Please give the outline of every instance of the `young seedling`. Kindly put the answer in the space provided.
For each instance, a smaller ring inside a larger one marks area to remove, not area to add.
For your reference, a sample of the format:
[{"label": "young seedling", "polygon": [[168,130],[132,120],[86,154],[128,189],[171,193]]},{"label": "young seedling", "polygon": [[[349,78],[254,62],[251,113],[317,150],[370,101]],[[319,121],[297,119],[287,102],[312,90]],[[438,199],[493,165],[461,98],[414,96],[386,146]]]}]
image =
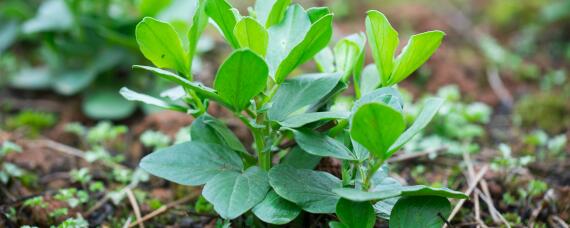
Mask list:
[{"label": "young seedling", "polygon": [[[449,198],[468,198],[465,194],[445,188],[434,188],[426,186],[403,186],[389,175],[387,160],[426,126],[436,114],[444,100],[437,98],[428,99],[414,123],[408,126],[404,121],[403,100],[394,85],[406,78],[422,65],[437,49],[445,34],[439,30],[413,35],[400,54],[395,58],[398,35],[383,14],[377,11],[370,11],[366,20],[366,33],[376,63],[363,72],[366,37],[363,32],[340,40],[332,51],[327,47],[332,37],[332,15],[328,8],[304,8],[287,0],[257,1],[249,16],[243,16],[225,0],[205,0],[197,2],[190,34],[189,45],[183,45],[171,24],[152,18],[144,18],[137,27],[136,38],[142,52],[157,67],[137,66],[133,68],[149,71],[182,87],[184,92],[177,97],[157,98],[124,88],[120,92],[125,98],[191,114],[196,117],[189,132],[192,140],[155,151],[142,159],[140,166],[151,174],[184,185],[205,185],[202,194],[224,220],[232,220],[251,210],[258,219],[271,224],[287,224],[303,211],[319,214],[336,213],[341,222],[330,222],[333,227],[374,227],[377,215],[390,220],[390,225],[397,227],[422,224],[431,227],[440,227],[450,212]],[[218,70],[212,88],[193,80],[191,62],[198,38],[204,29],[210,17],[233,50]],[[250,149],[241,143],[224,122],[209,114],[207,108],[214,101],[231,111],[251,132],[255,141]],[[322,157],[331,157],[342,161],[342,180],[326,172],[313,170]],[[352,107],[336,104],[336,97],[348,87],[351,75],[356,83],[366,81],[355,96]],[[322,72],[291,76],[299,66],[314,58]]]}]

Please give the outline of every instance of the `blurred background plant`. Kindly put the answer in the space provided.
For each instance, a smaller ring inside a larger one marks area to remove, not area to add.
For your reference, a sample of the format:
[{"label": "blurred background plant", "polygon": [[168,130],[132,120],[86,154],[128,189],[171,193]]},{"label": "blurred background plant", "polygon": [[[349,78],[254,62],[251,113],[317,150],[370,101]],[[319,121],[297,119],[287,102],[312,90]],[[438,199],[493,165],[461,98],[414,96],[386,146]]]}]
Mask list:
[{"label": "blurred background plant", "polygon": [[[101,1],[73,0],[22,1],[16,0],[8,0],[0,2],[0,73],[3,84],[12,88],[24,90],[52,90],[58,94],[65,96],[83,94],[82,109],[88,117],[96,119],[123,119],[133,113],[136,108],[134,104],[123,99],[117,92],[121,85],[127,85],[146,91],[162,91],[169,85],[164,82],[136,76],[141,73],[132,71],[130,66],[144,61],[134,38],[134,26],[145,16],[153,16],[174,24],[181,37],[187,40],[186,34],[189,29],[189,21],[192,16],[193,1],[175,0],[165,1],[143,0],[139,1],[107,0]],[[206,38],[200,47],[199,52],[208,51],[212,46]],[[201,61],[198,57],[195,64],[198,72]],[[152,110],[147,106],[146,111]]]},{"label": "blurred background plant", "polygon": [[[196,0],[1,0],[0,7],[0,191],[0,220],[21,226],[58,224],[62,227],[80,227],[104,225],[121,226],[136,219],[129,198],[130,190],[143,215],[159,210],[167,211],[151,219],[144,225],[214,226],[218,220],[210,204],[203,198],[191,197],[198,189],[190,189],[149,177],[137,168],[139,157],[156,149],[189,140],[191,117],[165,112],[156,113],[153,108],[125,100],[117,93],[122,85],[155,96],[177,96],[177,87],[162,93],[173,86],[164,80],[142,75],[142,71],[130,69],[133,64],[145,64],[134,36],[135,25],[146,15],[173,23],[185,45]],[[364,31],[364,19],[367,9],[377,9],[386,14],[404,36],[437,28],[447,34],[442,46],[432,59],[399,88],[408,102],[406,122],[412,124],[424,96],[437,95],[447,100],[438,115],[424,133],[414,138],[404,149],[401,160],[391,162],[395,178],[402,183],[429,184],[460,189],[467,184],[469,163],[478,170],[488,164],[490,168],[485,177],[491,203],[510,225],[543,226],[561,226],[570,222],[570,179],[569,170],[570,101],[570,0],[492,0],[480,1],[458,0],[353,0],[298,0],[305,6],[330,6],[335,15],[335,32],[330,48],[347,35]],[[231,49],[220,44],[221,37],[214,26],[208,26],[198,46],[201,58],[195,58],[192,69],[196,79],[210,86],[219,65]],[[467,202],[451,224],[476,224],[479,220],[488,225],[505,225],[485,202],[488,198],[481,201],[479,219],[475,214],[475,201]],[[252,141],[245,128],[213,104],[208,112],[219,115],[246,145]],[[350,108],[352,91],[337,100],[333,109],[346,110]],[[318,168],[339,170],[334,160],[325,159]],[[254,1],[231,0],[243,13]],[[302,66],[303,72],[317,72],[318,65],[311,63]],[[255,224],[254,216],[245,217],[240,224]],[[314,224],[327,219],[302,216]],[[77,156],[64,153],[61,149],[77,152]],[[373,62],[370,53],[366,53],[366,63]],[[61,143],[54,147],[45,140]],[[367,90],[364,82],[360,90]]]}]

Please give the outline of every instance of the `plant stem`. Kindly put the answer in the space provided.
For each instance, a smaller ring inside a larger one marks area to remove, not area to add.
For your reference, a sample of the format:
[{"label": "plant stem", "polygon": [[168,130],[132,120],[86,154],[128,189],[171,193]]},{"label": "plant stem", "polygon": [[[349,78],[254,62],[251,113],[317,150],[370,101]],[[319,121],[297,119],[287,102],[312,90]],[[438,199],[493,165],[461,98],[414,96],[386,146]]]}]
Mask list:
[{"label": "plant stem", "polygon": [[251,124],[249,119],[242,114],[240,113],[234,113],[234,115],[238,117],[248,128],[252,134],[254,138],[255,145],[255,149],[258,157],[258,165],[264,170],[268,171],[271,167],[271,152],[265,149],[265,143],[262,129],[257,128]]},{"label": "plant stem", "polygon": [[271,101],[271,100],[276,93],[279,88],[281,84],[277,84],[273,86],[270,91],[268,96],[266,97],[265,98],[263,101],[260,105],[261,107],[270,101]]},{"label": "plant stem", "polygon": [[377,159],[379,160],[373,160],[373,163],[368,165],[371,167],[369,168],[363,183],[363,186],[364,190],[368,190],[370,187],[370,181],[372,178],[372,177],[380,167],[381,167],[385,160],[381,159]]},{"label": "plant stem", "polygon": [[205,106],[203,104],[201,100],[195,92],[194,90],[187,90],[187,93],[190,94],[191,97],[194,102],[194,103],[196,107],[199,111],[195,116],[199,116],[206,112]]}]

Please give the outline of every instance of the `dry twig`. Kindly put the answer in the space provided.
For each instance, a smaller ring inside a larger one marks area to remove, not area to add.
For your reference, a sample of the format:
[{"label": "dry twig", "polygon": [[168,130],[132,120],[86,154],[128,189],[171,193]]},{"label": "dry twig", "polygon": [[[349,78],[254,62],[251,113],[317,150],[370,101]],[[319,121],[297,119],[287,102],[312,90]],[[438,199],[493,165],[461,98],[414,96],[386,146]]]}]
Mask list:
[{"label": "dry twig", "polygon": [[137,220],[136,221],[139,225],[140,228],[144,228],[144,223],[142,222],[141,213],[138,204],[134,195],[131,189],[127,189],[126,191],[127,195],[128,198],[132,207]]},{"label": "dry twig", "polygon": [[[478,184],[478,183],[483,177],[488,170],[488,165],[485,165],[477,174],[474,179],[472,183],[465,192],[466,195],[471,195],[475,189]],[[459,211],[461,207],[462,207],[466,200],[465,199],[461,199],[454,208],[447,220],[452,222],[452,220]],[[442,227],[447,227],[447,224]]]},{"label": "dry twig", "polygon": [[176,201],[170,203],[159,208],[144,216],[139,220],[135,223],[129,225],[129,228],[133,227],[141,223],[151,219],[167,211],[167,210],[189,201],[197,197],[200,193],[199,192],[195,192],[187,196]]}]

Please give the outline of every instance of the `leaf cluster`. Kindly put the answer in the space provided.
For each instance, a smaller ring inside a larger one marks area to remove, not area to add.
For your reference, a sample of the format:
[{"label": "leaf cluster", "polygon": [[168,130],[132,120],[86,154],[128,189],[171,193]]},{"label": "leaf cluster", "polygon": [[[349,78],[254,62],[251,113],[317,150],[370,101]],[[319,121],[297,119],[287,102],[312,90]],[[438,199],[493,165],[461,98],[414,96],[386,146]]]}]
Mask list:
[{"label": "leaf cluster", "polygon": [[[224,0],[197,0],[187,40],[181,39],[171,23],[149,17],[145,18],[137,25],[136,40],[142,52],[155,66],[135,66],[135,68],[153,72],[156,76],[179,85],[180,93],[165,100],[123,88],[120,93],[129,100],[140,101],[167,109],[185,112],[196,117],[191,127],[189,141],[157,150],[142,159],[140,166],[153,175],[184,185],[204,185],[203,196],[223,219],[232,220],[250,211],[262,221],[273,224],[288,224],[303,211],[319,214],[336,213],[341,222],[330,223],[336,227],[373,227],[377,214],[404,228],[412,222],[436,227],[443,222],[437,214],[445,216],[449,211],[448,198],[468,198],[465,194],[445,188],[433,188],[426,186],[403,186],[389,175],[386,161],[424,128],[437,113],[444,101],[439,98],[427,98],[414,123],[405,123],[404,100],[394,85],[411,75],[417,69],[437,50],[444,36],[444,32],[434,31],[413,35],[399,55],[394,57],[398,42],[398,34],[383,14],[377,11],[369,11],[366,21],[366,33],[356,34],[340,39],[332,49],[328,47],[333,33],[333,15],[327,7],[305,8],[288,0],[273,0],[259,1],[244,15]],[[221,65],[216,74],[212,89],[193,79],[191,61],[197,40],[210,20],[233,50]],[[254,139],[254,145],[248,146],[242,144],[225,123],[208,113],[208,104],[215,102],[230,110],[250,131]],[[323,156],[342,160],[342,178],[314,169]],[[356,93],[349,105],[341,105],[337,100],[353,81]],[[316,62],[320,72],[296,75],[296,68],[311,60]],[[368,40],[375,62],[364,69],[365,45]],[[428,208],[415,220],[408,219],[423,208]]]}]

